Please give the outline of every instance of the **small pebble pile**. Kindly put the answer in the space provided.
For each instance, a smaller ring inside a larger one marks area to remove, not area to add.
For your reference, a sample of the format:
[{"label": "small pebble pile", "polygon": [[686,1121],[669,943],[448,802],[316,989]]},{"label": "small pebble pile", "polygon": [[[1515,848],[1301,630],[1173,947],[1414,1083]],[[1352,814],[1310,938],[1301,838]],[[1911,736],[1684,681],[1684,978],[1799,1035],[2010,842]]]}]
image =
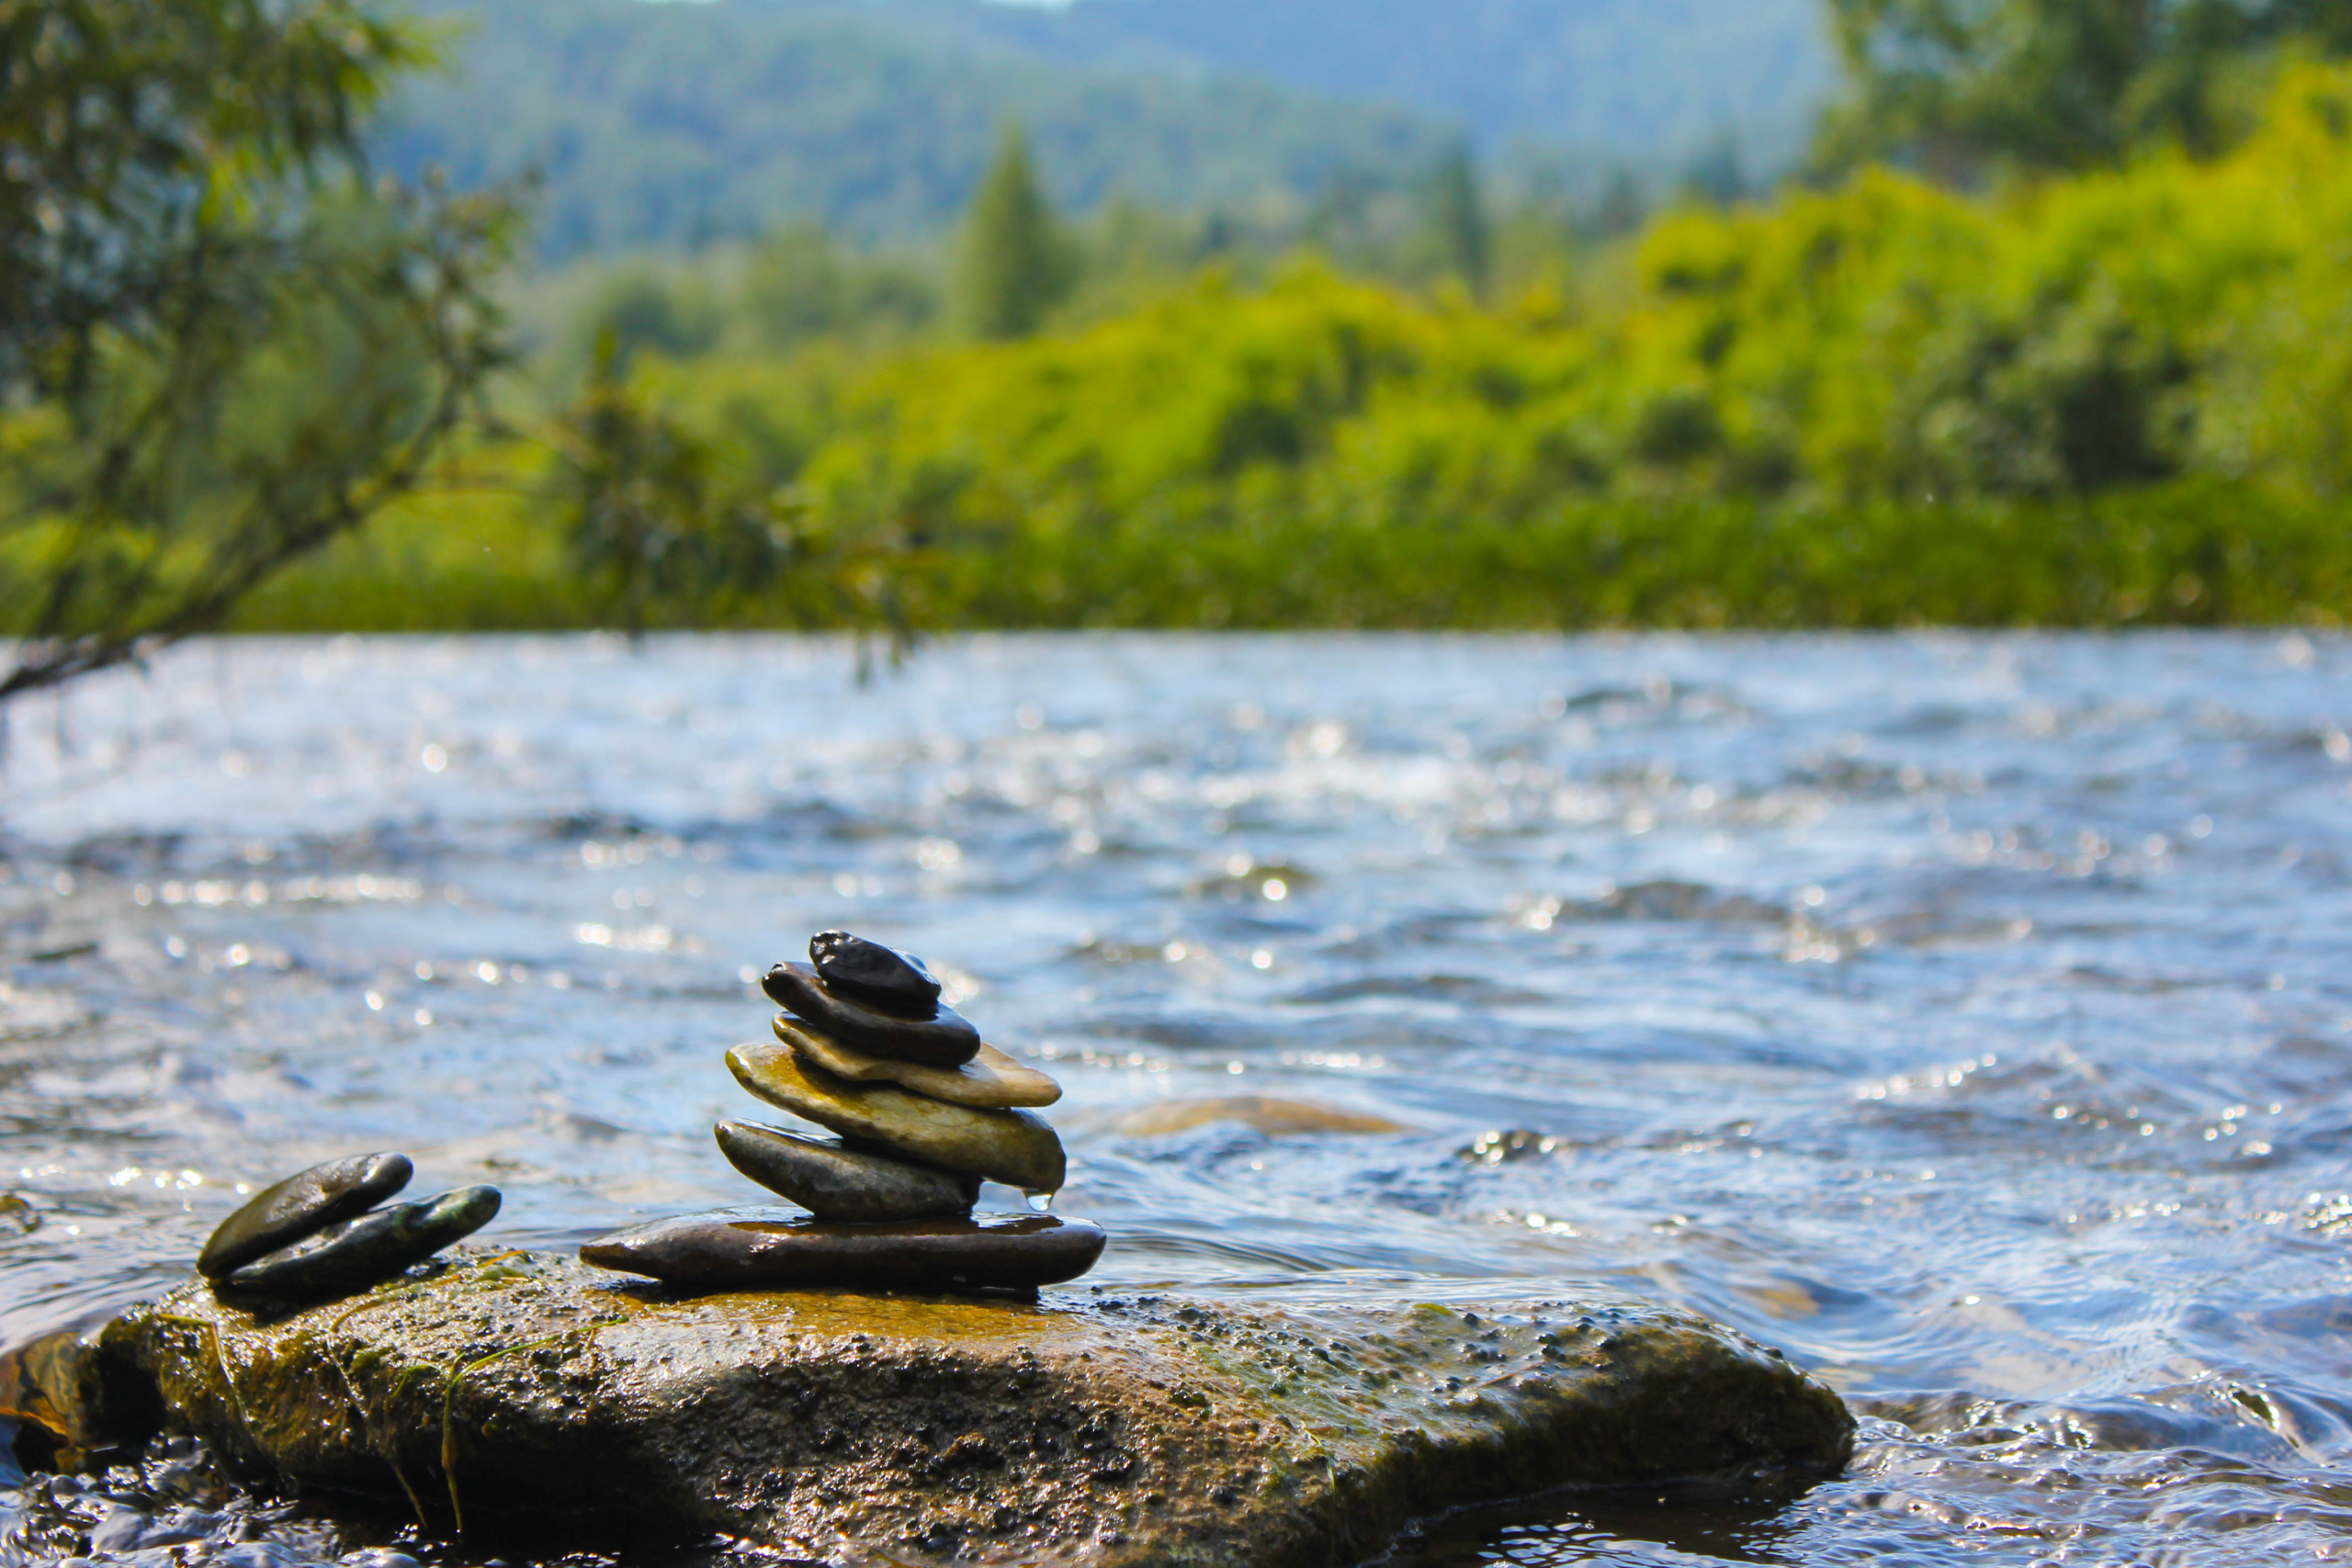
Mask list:
[{"label": "small pebble pile", "polygon": [[586,1263],[700,1289],[890,1287],[918,1290],[1032,1289],[1083,1275],[1102,1252],[1104,1234],[1091,1223],[1027,1213],[974,1217],[983,1179],[1048,1195],[1063,1185],[1066,1156],[1057,1134],[1034,1111],[1059,1099],[1058,1084],[983,1043],[976,1027],[943,1001],[940,985],[921,960],[842,931],[811,939],[809,964],[778,963],[762,982],[767,995],[787,1010],[774,1021],[775,1041],[738,1045],[728,1053],[729,1068],[750,1093],[837,1134],[829,1140],[749,1122],[721,1121],[714,1130],[722,1153],[740,1172],[808,1211],[807,1216],[746,1215],[728,1210],[659,1220],[590,1242],[580,1253]]},{"label": "small pebble pile", "polygon": [[502,1194],[489,1185],[463,1188],[423,1201],[376,1207],[405,1187],[413,1175],[413,1163],[401,1153],[376,1153],[332,1161],[306,1169],[257,1193],[217,1228],[198,1258],[198,1272],[222,1294],[301,1302],[356,1291],[404,1271],[490,1223],[499,1211]]}]

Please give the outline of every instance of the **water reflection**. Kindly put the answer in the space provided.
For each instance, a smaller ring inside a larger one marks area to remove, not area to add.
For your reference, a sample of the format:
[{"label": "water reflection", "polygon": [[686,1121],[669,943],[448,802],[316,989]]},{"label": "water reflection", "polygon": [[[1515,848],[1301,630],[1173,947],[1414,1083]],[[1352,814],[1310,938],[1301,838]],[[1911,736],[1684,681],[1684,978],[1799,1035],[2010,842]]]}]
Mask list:
[{"label": "water reflection", "polygon": [[[562,1246],[629,1219],[742,1199],[707,1127],[743,1107],[718,1058],[764,1024],[756,973],[819,927],[858,928],[933,957],[957,1007],[1064,1080],[1074,1180],[1056,1206],[1113,1228],[1102,1280],[1282,1294],[1599,1290],[1694,1307],[1789,1350],[1871,1414],[1871,1441],[1849,1480],[1794,1500],[1589,1500],[1435,1526],[1414,1562],[2302,1561],[2344,1551],[2352,1114],[2350,648],[2330,639],[2184,637],[1859,639],[986,638],[933,648],[903,674],[861,689],[842,646],[789,639],[322,641],[195,648],[19,716],[9,741],[0,931],[0,1336],[14,1337],[149,1292],[176,1275],[240,1187],[355,1147],[409,1148],[424,1186],[499,1183],[506,1243]],[[6,1536],[11,1562],[118,1553],[52,1520]],[[287,1546],[310,1515],[237,1528]]]}]

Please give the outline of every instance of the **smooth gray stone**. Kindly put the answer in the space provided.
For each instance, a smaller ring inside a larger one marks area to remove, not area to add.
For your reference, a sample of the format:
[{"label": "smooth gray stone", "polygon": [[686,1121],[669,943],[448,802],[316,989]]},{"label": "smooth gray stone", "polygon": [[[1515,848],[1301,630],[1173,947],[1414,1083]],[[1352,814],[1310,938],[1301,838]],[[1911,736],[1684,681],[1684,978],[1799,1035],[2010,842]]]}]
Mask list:
[{"label": "smooth gray stone", "polygon": [[817,933],[809,942],[810,961],[825,982],[854,998],[890,1012],[919,1019],[932,1017],[941,996],[942,986],[919,958],[843,931],[834,930]]},{"label": "smooth gray stone", "polygon": [[227,1289],[243,1295],[303,1298],[360,1288],[405,1270],[485,1225],[500,1211],[501,1195],[495,1187],[475,1185],[419,1201],[394,1205],[338,1224],[236,1270],[220,1283]]},{"label": "smooth gray stone", "polygon": [[752,1123],[722,1120],[713,1130],[724,1156],[742,1175],[804,1207],[820,1219],[852,1222],[878,1222],[966,1215],[978,1197],[978,1180],[879,1155],[847,1148],[836,1141],[811,1138]]},{"label": "smooth gray stone", "polygon": [[766,995],[820,1032],[876,1055],[942,1067],[958,1067],[978,1055],[981,1042],[978,1028],[943,1003],[922,1019],[896,1017],[874,1010],[831,989],[817,971],[806,965],[786,963],[772,967],[762,983]]},{"label": "smooth gray stone", "polygon": [[263,1190],[220,1224],[197,1260],[198,1272],[208,1280],[221,1280],[242,1267],[332,1224],[365,1212],[403,1188],[413,1175],[411,1160],[400,1153],[374,1153],[319,1164]]},{"label": "smooth gray stone", "polygon": [[1076,1278],[1092,1267],[1105,1246],[1104,1232],[1089,1221],[1030,1215],[848,1224],[779,1214],[774,1217],[724,1211],[658,1220],[591,1241],[580,1249],[582,1261],[603,1269],[645,1275],[676,1285],[714,1291],[845,1286],[937,1291],[1043,1287]]}]

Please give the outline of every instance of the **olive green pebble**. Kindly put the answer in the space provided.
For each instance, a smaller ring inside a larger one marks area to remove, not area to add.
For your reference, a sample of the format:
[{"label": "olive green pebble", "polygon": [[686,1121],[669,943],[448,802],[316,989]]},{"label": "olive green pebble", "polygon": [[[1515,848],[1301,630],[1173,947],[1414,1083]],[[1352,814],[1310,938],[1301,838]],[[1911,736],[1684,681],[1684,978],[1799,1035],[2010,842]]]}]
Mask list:
[{"label": "olive green pebble", "polygon": [[745,1176],[829,1221],[881,1222],[967,1214],[978,1196],[978,1180],[877,1154],[846,1148],[835,1141],[812,1138],[752,1123],[726,1120],[713,1129],[726,1158]]}]

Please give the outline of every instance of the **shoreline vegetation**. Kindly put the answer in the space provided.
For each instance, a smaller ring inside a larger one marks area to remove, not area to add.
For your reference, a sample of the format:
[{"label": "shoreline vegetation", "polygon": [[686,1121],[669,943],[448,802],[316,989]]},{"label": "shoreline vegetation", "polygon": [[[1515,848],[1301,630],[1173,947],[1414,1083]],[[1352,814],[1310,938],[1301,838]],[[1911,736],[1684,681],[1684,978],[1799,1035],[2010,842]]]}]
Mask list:
[{"label": "shoreline vegetation", "polygon": [[[2170,144],[2084,171],[2005,175],[1964,192],[1881,164],[1759,199],[1685,199],[1624,231],[1539,244],[1483,217],[1472,169],[1458,164],[1386,251],[1283,250],[1188,259],[1169,220],[1132,213],[1073,230],[1044,205],[1016,138],[973,203],[959,270],[839,253],[814,231],[775,237],[725,273],[684,262],[615,274],[538,359],[581,364],[641,462],[605,465],[589,494],[563,445],[522,434],[462,458],[465,485],[410,501],[262,589],[232,623],[243,630],[555,628],[614,624],[615,575],[582,571],[579,539],[601,528],[606,566],[672,562],[664,589],[630,601],[632,626],[870,625],[874,604],[821,571],[689,572],[676,561],[736,558],[751,512],[803,567],[855,546],[886,575],[901,627],[1726,627],[2342,624],[2352,603],[2352,68],[2286,64],[2229,151],[2204,157]],[[612,516],[649,521],[614,554]]]},{"label": "shoreline vegetation", "polygon": [[[1917,627],[2343,626],[2352,602],[2352,517],[2342,508],[2239,486],[2189,484],[2081,500],[1816,512],[1740,502],[1581,502],[1521,524],[1395,523],[1367,527],[1299,519],[1182,534],[1139,523],[1082,533],[1023,533],[986,547],[918,550],[900,563],[901,583],[924,630],[1042,629],[1363,630],[1905,629]],[[571,568],[563,538],[529,498],[424,500],[282,574],[246,601],[227,630],[253,634],[590,630],[616,625],[608,598]],[[818,597],[774,592],[656,609],[648,630],[861,629],[865,618]]]},{"label": "shoreline vegetation", "polygon": [[[810,224],[684,251],[497,273],[497,246],[441,241],[443,295],[370,307],[322,332],[310,293],[285,287],[198,345],[230,367],[207,380],[160,317],[126,287],[120,316],[21,352],[30,393],[0,406],[0,632],[49,661],[17,684],[63,678],[187,633],[834,627],[890,634],[1018,627],[1516,629],[2345,624],[2352,604],[2352,0],[2299,34],[2152,31],[2122,76],[2021,75],[2004,62],[2015,30],[1988,21],[1940,77],[1885,73],[1879,28],[1935,30],[1933,5],[1835,0],[1853,93],[1826,118],[1816,166],[1758,195],[1731,149],[1662,206],[1627,186],[1593,206],[1490,198],[1466,145],[1409,182],[1351,188],[1291,227],[1109,201],[1077,220],[1056,211],[1012,126],[956,231],[927,248],[859,252]],[[387,481],[351,478],[320,456],[356,407],[413,453]],[[279,229],[323,254],[387,227],[384,211],[288,197]],[[478,229],[508,232],[493,193]]]}]

